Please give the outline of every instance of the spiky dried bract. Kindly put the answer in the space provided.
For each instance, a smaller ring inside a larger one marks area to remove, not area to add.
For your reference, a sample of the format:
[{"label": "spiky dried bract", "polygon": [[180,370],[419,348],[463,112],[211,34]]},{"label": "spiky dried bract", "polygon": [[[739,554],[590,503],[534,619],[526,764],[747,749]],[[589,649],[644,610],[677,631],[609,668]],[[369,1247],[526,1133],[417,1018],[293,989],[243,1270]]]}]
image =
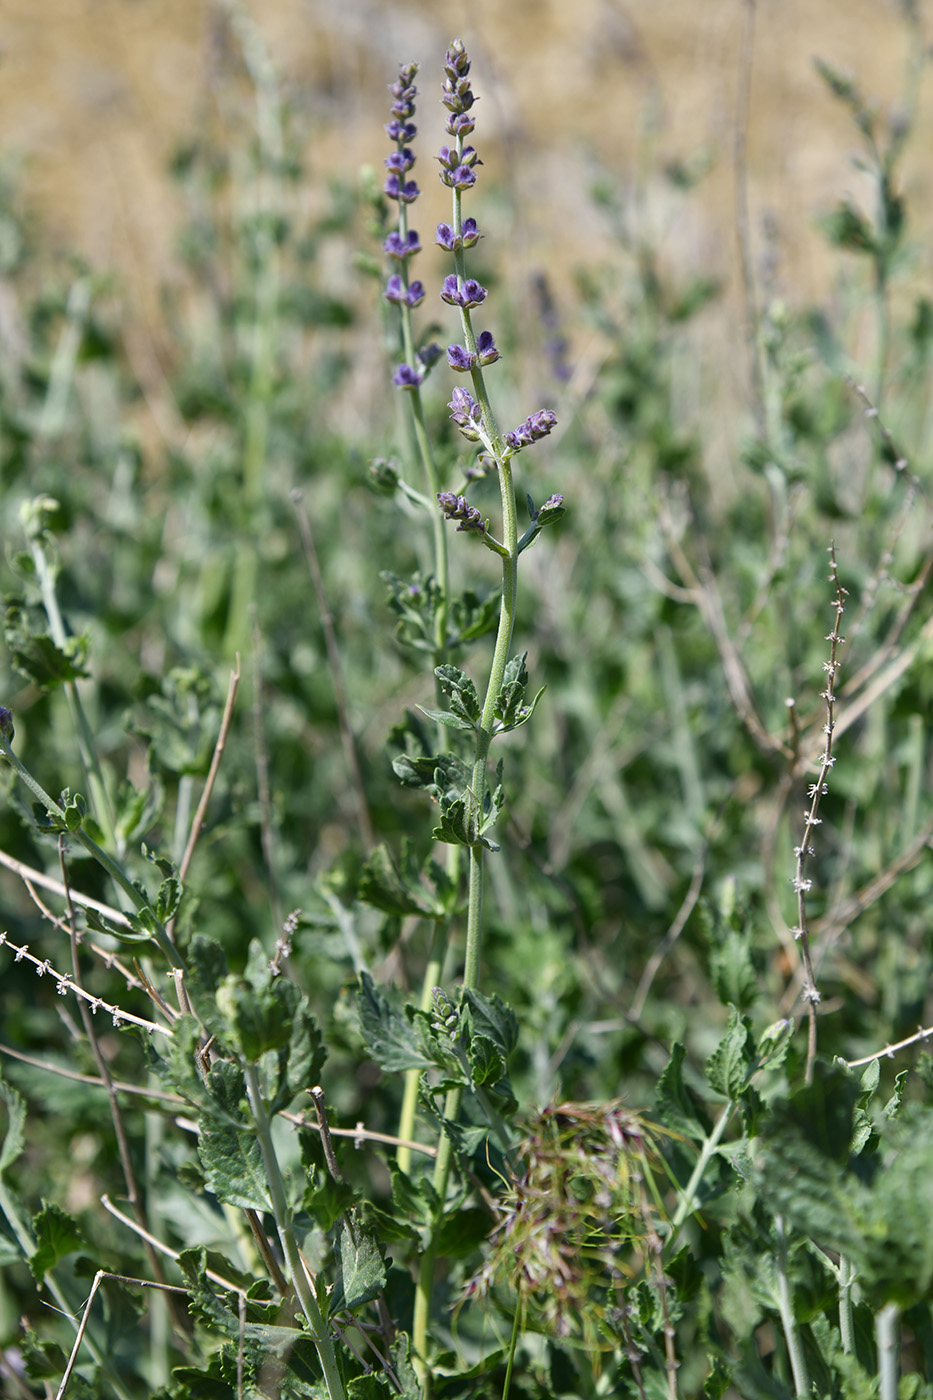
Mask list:
[{"label": "spiky dried bract", "polygon": [[503,1216],[491,1237],[485,1267],[468,1283],[463,1300],[484,1296],[493,1285],[506,1285],[518,1294],[526,1321],[557,1337],[579,1336],[591,1348],[615,1346],[630,1334],[621,1294],[626,1285],[646,1276],[657,1284],[660,1239],[658,1212],[650,1185],[652,1167],[661,1161],[657,1140],[668,1133],[616,1099],[606,1103],[566,1103],[546,1108],[532,1120],[519,1152],[526,1169],[511,1183]]}]

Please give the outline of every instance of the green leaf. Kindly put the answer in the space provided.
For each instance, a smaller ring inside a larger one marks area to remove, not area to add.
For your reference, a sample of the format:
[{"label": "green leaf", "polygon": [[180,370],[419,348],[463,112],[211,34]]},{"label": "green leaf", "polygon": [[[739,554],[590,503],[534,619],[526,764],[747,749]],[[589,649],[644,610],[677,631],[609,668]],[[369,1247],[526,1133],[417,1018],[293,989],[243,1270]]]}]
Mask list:
[{"label": "green leaf", "polygon": [[339,1235],[338,1250],[345,1307],[352,1309],[372,1300],[379,1295],[385,1285],[386,1274],[383,1256],[375,1240],[361,1225],[356,1210],[351,1210],[343,1222]]},{"label": "green leaf", "polygon": [[449,711],[438,710],[419,705],[419,710],[435,722],[451,729],[470,732],[475,732],[475,724]]},{"label": "green leaf", "polygon": [[795,1027],[792,1018],[783,1018],[768,1026],[762,1033],[758,1043],[756,1054],[758,1068],[777,1068],[784,1062],[794,1035]]},{"label": "green leaf", "polygon": [[683,1068],[686,1052],[683,1044],[675,1043],[672,1048],[670,1060],[658,1080],[656,1090],[656,1110],[664,1126],[676,1133],[701,1142],[707,1139],[712,1129],[712,1123],[699,1103],[691,1094],[683,1082]]},{"label": "green leaf", "polygon": [[704,1383],[704,1395],[707,1400],[722,1400],[730,1388],[732,1381],[731,1371],[720,1358],[708,1356],[711,1369]]},{"label": "green leaf", "polygon": [[495,1084],[505,1073],[506,1065],[502,1055],[489,1039],[479,1036],[473,1036],[468,1045],[468,1056],[473,1084],[479,1086],[488,1083]]},{"label": "green leaf", "polygon": [[463,989],[462,1007],[469,1013],[463,1020],[468,1035],[488,1039],[499,1051],[504,1059],[508,1058],[518,1043],[519,1025],[516,1015],[496,994],[487,997],[472,989]]},{"label": "green leaf", "polygon": [[431,1068],[433,1062],[425,1056],[419,1035],[399,995],[375,983],[367,973],[361,973],[356,1002],[360,1030],[367,1052],[380,1067],[388,1072],[402,1072],[412,1068]]},{"label": "green leaf", "polygon": [[265,1211],[272,1208],[259,1144],[252,1125],[244,1112],[245,1080],[239,1067],[228,1061],[217,1061],[211,1067],[207,1085],[211,1094],[211,1106],[202,1110],[197,1148],[207,1186],[222,1203],[245,1209]]},{"label": "green leaf", "polygon": [[449,699],[451,711],[473,726],[481,718],[482,708],[474,684],[464,673],[454,666],[447,664],[435,668],[435,675],[440,685],[441,690]]},{"label": "green leaf", "polygon": [[713,1090],[732,1102],[737,1099],[748,1082],[755,1067],[749,1053],[750,1023],[733,1007],[725,1034],[705,1067],[707,1081]]},{"label": "green leaf", "polygon": [[759,997],[759,980],[752,961],[748,933],[744,930],[729,929],[713,952],[711,958],[711,972],[714,988],[723,1006],[734,1006],[741,1012],[747,1011]]},{"label": "green leaf", "polygon": [[29,1261],[30,1269],[37,1283],[41,1284],[45,1276],[61,1259],[74,1252],[85,1247],[85,1242],[77,1223],[71,1215],[55,1204],[43,1201],[42,1208],[33,1218],[33,1229],[37,1246]]},{"label": "green leaf", "polygon": [[63,648],[59,647],[44,629],[47,625],[44,613],[37,609],[28,609],[14,599],[5,599],[4,634],[11,661],[16,670],[30,681],[41,691],[46,692],[89,675],[85,665],[91,641],[87,635],[67,639]]},{"label": "green leaf", "polygon": [[494,712],[495,717],[506,729],[514,724],[522,704],[529,677],[525,663],[527,656],[526,652],[510,658],[506,666],[502,682],[496,698]]},{"label": "green leaf", "polygon": [[0,1097],[6,1105],[7,1123],[2,1146],[0,1150],[0,1177],[7,1169],[22,1153],[25,1141],[23,1130],[26,1116],[26,1101],[16,1089],[0,1077]]},{"label": "green leaf", "polygon": [[386,845],[382,843],[372,854],[361,872],[358,890],[359,898],[371,906],[398,917],[409,915],[418,915],[429,918],[443,917],[443,908],[437,903],[430,903],[409,876],[403,874],[394,860]]}]

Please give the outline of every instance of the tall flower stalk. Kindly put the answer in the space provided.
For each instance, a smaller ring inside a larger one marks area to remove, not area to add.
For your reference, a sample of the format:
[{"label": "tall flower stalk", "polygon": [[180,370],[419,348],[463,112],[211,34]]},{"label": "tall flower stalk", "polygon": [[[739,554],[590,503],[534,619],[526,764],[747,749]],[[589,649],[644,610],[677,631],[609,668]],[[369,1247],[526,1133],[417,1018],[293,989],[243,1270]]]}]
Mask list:
[{"label": "tall flower stalk", "polygon": [[[467,847],[469,863],[467,920],[462,991],[478,988],[483,925],[485,858],[501,799],[488,793],[487,768],[492,738],[528,721],[535,704],[523,705],[527,677],[523,657],[510,659],[517,603],[519,553],[564,512],[561,496],[551,496],[520,538],[511,463],[519,450],[551,432],[557,421],[551,410],[540,409],[516,430],[501,434],[485,383],[485,371],[500,358],[491,332],[475,328],[472,314],[487,301],[487,290],[467,273],[467,254],[481,238],[476,219],[463,217],[462,200],[474,187],[479,156],[468,140],[474,129],[474,95],[469,81],[470,62],[462,41],[453,41],[446,55],[442,102],[447,111],[446,131],[452,142],[439,149],[440,178],[452,193],[452,222],[438,225],[435,241],[453,257],[454,269],[444,280],[440,298],[459,311],[462,342],[448,346],[447,363],[455,373],[469,376],[471,390],[456,386],[449,404],[451,419],[465,439],[481,448],[477,465],[483,473],[497,473],[500,488],[501,526],[499,538],[464,495],[439,490],[424,426],[420,386],[434,354],[416,353],[410,315],[424,295],[421,284],[410,280],[407,266],[420,245],[408,226],[404,207],[417,197],[417,184],[407,178],[415,160],[411,151],[414,65],[403,68],[393,94],[396,104],[389,130],[398,146],[390,161],[386,192],[400,203],[399,228],[387,241],[385,250],[401,264],[387,284],[386,295],[400,306],[406,362],[397,369],[394,383],[411,393],[416,435],[430,487],[444,518],[458,521],[458,531],[476,534],[501,560],[500,606],[494,650],[482,704],[472,683],[453,666],[435,664],[435,676],[450,708],[432,713],[442,729],[472,733],[473,754],[464,791],[441,800],[442,818],[436,834],[453,845]],[[427,1334],[437,1250],[437,1232],[444,1213],[452,1166],[452,1141],[446,1134],[439,1143],[433,1178],[437,1214],[422,1256],[414,1309],[413,1346],[423,1384],[429,1389]],[[447,558],[444,573],[438,576],[446,606],[435,615],[435,654],[440,656],[446,645]],[[449,1123],[458,1120],[463,1088],[449,1089],[442,1112]]]},{"label": "tall flower stalk", "polygon": [[[386,132],[396,147],[386,161],[385,196],[397,204],[397,223],[384,242],[384,250],[394,269],[386,281],[385,299],[398,307],[404,360],[396,367],[392,382],[408,397],[417,452],[429,495],[421,501],[431,514],[433,530],[434,573],[437,589],[437,603],[433,617],[432,658],[435,669],[443,664],[448,649],[447,628],[449,587],[449,556],[443,519],[433,507],[439,484],[438,472],[426,424],[421,385],[442,351],[434,343],[417,348],[412,313],[425,299],[423,282],[412,278],[412,259],[423,250],[418,232],[409,225],[409,210],[420,194],[416,180],[409,178],[416,159],[410,144],[416,135],[415,110],[417,63],[402,65],[398,78],[390,88],[392,102]],[[398,1134],[402,1144],[397,1151],[401,1170],[410,1171],[411,1149],[418,1095],[418,1070],[407,1071]],[[422,1011],[430,1010],[432,990],[441,977],[446,945],[446,925],[433,921],[420,1002]],[[459,848],[449,845],[447,866],[452,886],[459,884]],[[448,748],[448,730],[438,725],[438,743],[442,752]],[[436,698],[440,705],[443,696],[437,681]]]}]

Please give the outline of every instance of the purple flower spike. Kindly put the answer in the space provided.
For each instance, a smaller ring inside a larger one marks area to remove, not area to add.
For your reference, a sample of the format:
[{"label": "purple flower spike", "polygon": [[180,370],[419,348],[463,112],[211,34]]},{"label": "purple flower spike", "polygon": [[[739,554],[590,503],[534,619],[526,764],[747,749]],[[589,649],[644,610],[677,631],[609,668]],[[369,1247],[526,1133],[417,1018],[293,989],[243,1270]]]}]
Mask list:
[{"label": "purple flower spike", "polygon": [[457,520],[461,522],[458,526],[458,531],[474,531],[484,534],[486,527],[480,511],[476,508],[471,506],[465,497],[456,495],[450,492],[443,492],[437,494],[437,501],[448,520]]},{"label": "purple flower spike", "polygon": [[467,372],[475,368],[475,357],[468,352],[465,348],[459,345],[450,345],[447,352],[449,368],[459,372]]},{"label": "purple flower spike", "polygon": [[456,40],[451,43],[446,56],[445,67],[445,81],[443,85],[442,102],[450,114],[447,123],[447,133],[460,138],[473,130],[473,121],[469,114],[475,100],[469,81],[470,62],[462,41]]},{"label": "purple flower spike", "polygon": [[557,422],[556,415],[550,410],[541,409],[529,417],[515,430],[506,434],[506,443],[515,452],[550,434]]}]

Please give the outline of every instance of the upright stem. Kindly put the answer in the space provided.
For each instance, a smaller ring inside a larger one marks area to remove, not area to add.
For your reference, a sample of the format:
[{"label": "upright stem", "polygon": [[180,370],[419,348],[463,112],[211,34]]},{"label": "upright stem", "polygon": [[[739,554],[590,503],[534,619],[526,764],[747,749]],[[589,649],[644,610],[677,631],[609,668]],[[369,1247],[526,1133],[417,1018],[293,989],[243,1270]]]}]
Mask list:
[{"label": "upright stem", "polygon": [[321,1364],[329,1400],[345,1400],[345,1393],[337,1365],[333,1342],[299,1252],[292,1213],[288,1206],[283,1179],[272,1139],[271,1122],[263,1096],[257,1066],[247,1062],[244,1067],[248,1096],[267,1179],[274,1218],[292,1284],[308,1323],[310,1334]]},{"label": "upright stem", "polygon": [[790,1285],[786,1270],[787,1244],[782,1216],[775,1216],[775,1227],[777,1242],[776,1264],[778,1283],[778,1304],[794,1382],[795,1396],[804,1398],[810,1394],[810,1383],[806,1363],[794,1313]]},{"label": "upright stem", "polygon": [[898,1331],[899,1311],[897,1303],[888,1303],[876,1314],[875,1325],[879,1375],[879,1400],[897,1400],[898,1388]]}]

